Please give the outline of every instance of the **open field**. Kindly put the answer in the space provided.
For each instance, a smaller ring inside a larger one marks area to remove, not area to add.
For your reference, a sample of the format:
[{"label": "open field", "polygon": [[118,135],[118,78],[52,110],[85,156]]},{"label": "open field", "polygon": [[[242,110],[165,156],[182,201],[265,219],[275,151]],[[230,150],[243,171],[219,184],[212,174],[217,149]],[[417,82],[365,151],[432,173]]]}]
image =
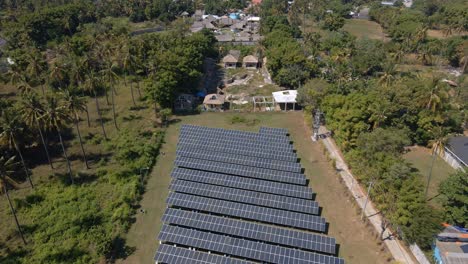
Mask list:
[{"label": "open field", "polygon": [[361,19],[347,19],[343,29],[347,31],[354,36],[358,38],[364,38],[381,40],[385,41],[389,41],[384,32],[381,26],[377,22]]},{"label": "open field", "polygon": [[[415,168],[418,169],[422,176],[424,184],[426,184],[432,160],[431,150],[423,147],[412,147],[410,151],[403,156],[408,162],[412,163]],[[428,199],[434,198],[438,196],[438,187],[442,181],[446,179],[451,174],[456,171],[450,166],[441,158],[438,155],[435,160],[428,192]],[[437,199],[432,199],[431,202],[432,205],[437,205]]]},{"label": "open field", "polygon": [[468,35],[468,32],[456,33],[451,34],[447,36],[444,32],[443,30],[437,30],[429,29],[427,32],[427,36],[430,37],[434,38],[441,39],[458,36],[464,36]]},{"label": "open field", "polygon": [[310,180],[310,186],[317,194],[316,199],[323,208],[322,214],[330,224],[329,235],[335,237],[340,245],[340,256],[344,258],[347,263],[387,263],[389,255],[383,247],[360,219],[354,201],[346,194],[346,190],[340,179],[325,156],[321,145],[310,140],[310,129],[304,123],[304,117],[302,112],[290,112],[286,113],[263,113],[257,114],[243,113],[242,115],[248,122],[232,124],[232,117],[240,114],[232,113],[204,113],[199,115],[173,116],[173,124],[167,129],[166,140],[162,150],[164,154],[159,159],[148,181],[147,190],[141,202],[142,208],[146,209],[148,213],[141,213],[136,216],[136,220],[126,238],[129,246],[137,248],[130,257],[118,263],[151,263],[157,248],[157,241],[156,237],[162,225],[161,218],[165,209],[165,200],[167,196],[170,179],[170,174],[175,156],[175,151],[181,124],[190,124],[250,131],[258,131],[260,126],[282,127],[289,129],[306,175]]}]

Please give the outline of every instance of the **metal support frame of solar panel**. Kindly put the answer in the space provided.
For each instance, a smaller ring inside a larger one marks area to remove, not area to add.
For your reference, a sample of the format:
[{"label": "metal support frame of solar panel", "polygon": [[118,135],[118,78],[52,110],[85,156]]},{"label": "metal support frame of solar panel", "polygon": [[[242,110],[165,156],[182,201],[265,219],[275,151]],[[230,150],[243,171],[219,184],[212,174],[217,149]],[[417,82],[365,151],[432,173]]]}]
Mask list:
[{"label": "metal support frame of solar panel", "polygon": [[225,143],[213,142],[183,141],[179,141],[178,148],[187,148],[198,149],[211,150],[219,152],[230,153],[255,157],[259,157],[276,160],[281,160],[291,162],[297,162],[298,159],[296,153],[292,152],[288,152],[266,151],[262,148],[255,147],[249,146],[239,146],[231,143],[227,148]]},{"label": "metal support frame of solar panel", "polygon": [[159,240],[163,242],[177,244],[221,253],[233,256],[251,259],[263,262],[285,264],[283,263],[298,264],[312,263],[315,264],[321,263],[326,264],[344,264],[344,260],[336,257],[310,252],[274,245],[267,244],[259,242],[236,238],[190,229],[174,226],[164,225],[159,236]]},{"label": "metal support frame of solar panel", "polygon": [[305,186],[276,182],[266,181],[258,179],[247,178],[217,173],[181,168],[174,168],[171,174],[172,177],[194,182],[197,182],[234,188],[254,191],[273,194],[312,200],[314,196],[312,189]]},{"label": "metal support frame of solar panel", "polygon": [[241,131],[235,130],[229,130],[217,128],[210,128],[198,126],[182,126],[181,131],[180,129],[180,134],[203,134],[209,136],[222,136],[241,139],[245,140],[256,141],[263,141],[271,143],[273,142],[276,144],[290,144],[290,140],[288,137],[284,137],[279,135],[269,135],[252,132]]},{"label": "metal support frame of solar panel", "polygon": [[158,263],[166,263],[170,264],[175,263],[205,264],[209,263],[224,264],[253,264],[253,262],[241,260],[219,255],[216,255],[198,251],[195,251],[185,248],[162,244],[159,248],[154,259]]},{"label": "metal support frame of solar panel", "polygon": [[175,165],[179,167],[189,168],[194,169],[221,173],[241,176],[261,179],[273,181],[291,183],[291,184],[306,185],[307,181],[304,175],[297,173],[273,170],[262,168],[252,167],[235,164],[218,162],[177,156],[175,161]]},{"label": "metal support frame of solar panel", "polygon": [[264,127],[260,127],[259,132],[260,134],[271,135],[282,136],[286,136],[288,135],[288,131],[287,129],[279,128]]},{"label": "metal support frame of solar panel", "polygon": [[326,232],[326,223],[325,219],[319,216],[294,212],[252,205],[209,198],[186,194],[171,192],[167,200],[168,206],[191,209],[223,215],[246,219],[285,226],[298,228],[311,231],[322,232]]},{"label": "metal support frame of solar panel", "polygon": [[292,247],[334,255],[336,254],[336,242],[334,238],[326,236],[273,226],[271,226],[224,217],[176,209],[168,208],[162,218],[162,222],[168,224],[176,225],[217,233],[260,241],[285,246]]},{"label": "metal support frame of solar panel", "polygon": [[319,207],[317,202],[312,200],[308,200],[289,197],[277,195],[261,193],[256,192],[206,184],[187,181],[179,179],[174,179],[169,187],[172,191],[206,197],[254,205],[267,207],[277,209],[309,214],[318,215],[319,213]]},{"label": "metal support frame of solar panel", "polygon": [[301,169],[300,163],[296,163],[283,161],[279,161],[267,159],[256,157],[251,157],[227,153],[213,151],[201,150],[187,150],[179,149],[175,152],[177,156],[215,161],[220,162],[237,164],[247,166],[264,168],[268,169],[286,171],[298,173],[301,173],[302,167]]},{"label": "metal support frame of solar panel", "polygon": [[208,137],[205,135],[180,135],[178,143],[203,143],[207,144],[216,143],[222,143],[225,147],[229,147],[231,145],[238,145],[240,146],[261,149],[264,151],[270,151],[283,152],[287,154],[291,154],[295,152],[292,146],[290,147],[286,145],[278,145],[273,143],[269,143],[254,141],[246,141],[241,139],[221,137]]}]

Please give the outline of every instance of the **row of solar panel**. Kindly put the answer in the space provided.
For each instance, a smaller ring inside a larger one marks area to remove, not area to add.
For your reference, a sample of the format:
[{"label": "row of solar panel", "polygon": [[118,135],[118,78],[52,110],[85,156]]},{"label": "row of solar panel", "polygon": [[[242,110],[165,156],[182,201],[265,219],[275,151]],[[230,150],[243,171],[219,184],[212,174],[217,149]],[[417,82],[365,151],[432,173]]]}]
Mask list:
[{"label": "row of solar panel", "polygon": [[248,141],[236,138],[232,138],[220,136],[215,136],[217,137],[212,136],[208,137],[207,135],[201,134],[191,134],[187,135],[180,135],[179,142],[195,142],[207,144],[214,143],[223,143],[225,147],[229,147],[231,145],[248,146],[260,149],[260,148],[266,151],[273,151],[284,152],[290,154],[294,152],[293,145],[279,145],[274,142],[250,141]]},{"label": "row of solar panel", "polygon": [[297,162],[298,160],[297,155],[293,152],[272,151],[266,150],[262,148],[255,147],[248,145],[242,145],[230,144],[227,148],[225,143],[213,142],[205,141],[207,142],[191,141],[179,141],[178,148],[190,148],[202,150],[208,150],[226,153],[230,153],[254,157],[259,157],[269,159],[285,161],[292,162]]},{"label": "row of solar panel", "polygon": [[320,232],[326,232],[326,223],[325,219],[319,216],[264,207],[260,206],[222,200],[192,195],[174,192],[171,192],[167,200],[168,207],[183,208],[218,214],[228,216],[268,223],[291,227]]},{"label": "row of solar panel", "polygon": [[257,157],[251,157],[228,153],[222,152],[218,152],[210,150],[190,149],[179,149],[176,151],[176,155],[185,157],[201,159],[222,162],[227,163],[231,163],[248,166],[265,168],[275,170],[288,171],[292,172],[301,173],[301,168],[300,163],[296,163],[284,161],[280,161],[268,159]]},{"label": "row of solar panel", "polygon": [[302,186],[284,183],[274,182],[257,179],[246,178],[235,176],[203,171],[186,169],[184,168],[174,168],[171,174],[172,177],[194,182],[197,182],[234,188],[254,191],[263,193],[267,193],[305,199],[313,199],[314,195],[311,189],[305,186]]},{"label": "row of solar panel", "polygon": [[282,136],[286,136],[288,135],[288,131],[287,129],[279,128],[264,127],[260,127],[259,132],[261,134],[273,135]]},{"label": "row of solar panel", "polygon": [[306,250],[321,252],[329,254],[336,254],[336,243],[335,239],[330,237],[294,230],[250,222],[229,218],[188,211],[168,208],[165,213],[162,219],[163,223],[175,225],[218,233],[260,241],[280,245],[298,248]]},{"label": "row of solar panel", "polygon": [[290,142],[289,138],[279,135],[258,133],[234,130],[229,130],[218,128],[211,128],[199,126],[189,125],[183,125],[180,131],[180,135],[188,132],[192,134],[195,133],[202,133],[209,136],[226,136],[234,138],[240,138],[244,140],[265,141],[270,142],[285,143],[289,144]]},{"label": "row of solar panel", "polygon": [[252,264],[253,262],[230,258],[230,257],[221,256],[198,251],[190,250],[186,248],[177,247],[172,245],[168,245],[162,244],[159,248],[157,253],[155,257],[155,261],[160,264],[188,264],[186,263],[195,264]]},{"label": "row of solar panel", "polygon": [[279,209],[284,210],[317,215],[319,214],[319,207],[317,202],[312,200],[308,200],[289,197],[271,194],[260,193],[252,191],[243,190],[194,182],[187,181],[179,179],[174,179],[170,185],[170,189],[176,192],[184,193],[213,198],[249,204]]},{"label": "row of solar panel", "polygon": [[273,170],[262,168],[245,166],[236,164],[225,163],[212,161],[189,158],[177,156],[175,161],[175,165],[179,167],[189,168],[194,169],[221,173],[241,176],[261,179],[273,181],[282,182],[301,185],[306,185],[307,181],[303,174]]},{"label": "row of solar panel", "polygon": [[232,256],[241,257],[263,262],[285,264],[285,263],[294,264],[316,263],[331,264],[343,264],[345,260],[335,257],[285,247],[267,244],[260,242],[252,241],[215,234],[181,227],[164,225],[159,236],[159,240],[163,242],[177,244],[202,249]]}]

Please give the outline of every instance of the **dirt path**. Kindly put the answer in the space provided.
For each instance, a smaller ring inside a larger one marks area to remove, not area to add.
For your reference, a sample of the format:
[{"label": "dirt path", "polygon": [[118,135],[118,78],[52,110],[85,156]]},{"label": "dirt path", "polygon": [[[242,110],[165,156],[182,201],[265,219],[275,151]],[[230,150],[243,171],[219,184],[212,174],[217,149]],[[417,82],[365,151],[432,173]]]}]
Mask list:
[{"label": "dirt path", "polygon": [[168,130],[165,143],[162,150],[166,155],[161,155],[149,179],[146,192],[141,203],[142,208],[146,210],[147,214],[137,213],[136,221],[131,228],[126,238],[129,246],[136,249],[130,257],[117,263],[153,263],[153,258],[158,246],[157,235],[161,227],[161,218],[166,206],[165,202],[168,192],[168,188],[170,181],[170,174],[175,156],[175,148],[177,143],[179,130],[182,123],[251,131],[258,131],[260,126],[283,127],[289,130],[302,165],[305,169],[305,173],[310,180],[310,186],[317,195],[316,199],[323,208],[322,214],[327,220],[329,224],[329,235],[335,237],[340,246],[339,255],[344,258],[347,264],[360,263],[388,263],[391,258],[385,248],[371,233],[368,227],[360,221],[359,212],[356,208],[355,203],[347,193],[346,187],[341,183],[341,179],[332,168],[324,153],[323,148],[320,144],[314,143],[310,140],[311,130],[304,125],[302,112],[290,112],[288,113],[278,113],[242,114],[246,119],[254,122],[235,124],[230,122],[232,116],[239,115],[232,113],[206,113],[199,115],[176,117],[181,120],[176,124],[170,126]]}]

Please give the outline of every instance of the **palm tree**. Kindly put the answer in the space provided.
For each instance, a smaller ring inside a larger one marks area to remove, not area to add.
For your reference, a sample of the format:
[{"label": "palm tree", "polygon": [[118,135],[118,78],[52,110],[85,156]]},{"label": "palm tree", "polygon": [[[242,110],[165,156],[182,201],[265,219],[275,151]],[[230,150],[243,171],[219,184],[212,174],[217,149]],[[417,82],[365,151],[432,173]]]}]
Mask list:
[{"label": "palm tree", "polygon": [[[130,49],[128,43],[128,39],[124,37],[121,41],[121,48],[118,50],[122,51],[120,52],[121,56],[121,65],[124,72],[124,82],[127,87],[127,74],[132,72],[133,71],[134,61],[134,56],[131,54]],[[134,107],[136,105],[133,88],[132,80],[130,80],[130,85],[131,95]]]},{"label": "palm tree", "polygon": [[14,161],[14,156],[8,159],[3,156],[0,156],[0,186],[1,190],[5,195],[8,201],[9,206],[15,221],[18,230],[20,234],[22,240],[25,245],[27,244],[26,240],[25,239],[17,217],[16,212],[12,204],[8,191],[8,185],[16,185],[16,182],[9,176],[7,175],[10,175],[14,173],[14,167],[16,167],[16,165]]},{"label": "palm tree", "polygon": [[427,198],[428,193],[428,189],[430,184],[433,168],[435,160],[437,155],[441,155],[441,156],[445,154],[445,147],[448,140],[447,134],[442,127],[438,126],[434,129],[433,133],[434,135],[434,139],[429,142],[432,146],[432,159],[430,168],[428,176],[427,183],[425,190],[425,197]]},{"label": "palm tree", "polygon": [[50,74],[50,78],[56,81],[58,81],[60,86],[63,87],[63,81],[65,74],[65,69],[63,64],[59,62],[56,62],[54,66],[52,68]]},{"label": "palm tree", "polygon": [[429,97],[427,101],[426,108],[432,110],[432,112],[436,112],[436,111],[442,104],[443,99],[447,98],[447,95],[441,82],[440,81],[441,78],[438,76],[432,75],[430,79],[428,80],[421,76],[420,75],[420,79],[424,80],[427,91],[429,92],[428,97]]},{"label": "palm tree", "polygon": [[379,79],[379,84],[381,84],[387,87],[391,85],[396,78],[396,69],[395,64],[391,63],[384,64],[383,71],[380,78]]},{"label": "palm tree", "polygon": [[[88,58],[82,58],[75,56],[73,56],[72,58],[71,56],[72,64],[70,77],[72,82],[80,89],[83,87],[83,83],[85,76],[85,74],[89,66],[88,64],[87,66],[88,60]],[[90,126],[90,121],[88,108],[86,103],[84,106],[85,108],[84,112],[85,111],[87,118],[87,124],[89,128]],[[83,90],[81,90],[82,92],[82,96],[84,96]]]},{"label": "palm tree", "polygon": [[14,148],[18,154],[21,160],[25,174],[30,184],[31,188],[34,188],[34,186],[20,148],[17,143],[17,139],[20,135],[23,130],[23,126],[19,121],[18,115],[9,109],[3,113],[2,118],[2,131],[0,134],[0,139],[8,144],[10,148]]},{"label": "palm tree", "polygon": [[95,76],[93,72],[91,72],[86,80],[84,88],[88,91],[88,92],[93,93],[95,101],[96,107],[100,122],[102,130],[104,137],[106,140],[108,139],[106,133],[101,113],[100,108],[99,101],[97,96],[100,83],[100,82],[99,78]]},{"label": "palm tree", "polygon": [[73,116],[73,121],[75,125],[79,139],[84,161],[87,169],[89,169],[88,161],[87,160],[85,151],[79,127],[79,112],[86,111],[86,98],[78,96],[67,89],[67,90],[62,90],[61,95],[64,100],[64,106]]},{"label": "palm tree", "polygon": [[108,83],[111,87],[111,97],[112,103],[113,119],[115,127],[117,130],[119,129],[117,125],[116,115],[115,106],[115,100],[114,98],[116,93],[115,88],[115,84],[116,80],[118,77],[116,73],[114,71],[115,67],[115,63],[114,65],[110,59],[106,63],[106,68],[101,71],[103,78],[107,78]]},{"label": "palm tree", "polygon": [[50,167],[54,169],[48,150],[44,137],[42,130],[43,125],[41,122],[41,118],[44,113],[44,107],[40,99],[35,93],[30,93],[32,94],[27,94],[23,96],[20,102],[20,108],[22,120],[30,127],[36,127],[39,133]]},{"label": "palm tree", "polygon": [[43,122],[47,127],[51,129],[55,129],[58,134],[63,153],[67,163],[68,171],[72,185],[74,183],[71,166],[65,147],[62,137],[61,132],[62,130],[72,119],[68,112],[65,108],[59,101],[56,96],[47,96],[46,99],[46,105],[44,113],[42,117]]},{"label": "palm tree", "polygon": [[41,76],[44,70],[44,66],[45,62],[43,59],[42,54],[37,50],[33,50],[32,52],[28,54],[28,59],[29,63],[26,69],[26,73],[40,83],[43,96],[44,94],[45,96],[45,91],[43,81],[41,78]]},{"label": "palm tree", "polygon": [[8,70],[7,75],[9,78],[9,83],[12,85],[16,85],[21,83],[25,81],[24,79],[24,75],[16,68],[18,67],[12,67]]}]

